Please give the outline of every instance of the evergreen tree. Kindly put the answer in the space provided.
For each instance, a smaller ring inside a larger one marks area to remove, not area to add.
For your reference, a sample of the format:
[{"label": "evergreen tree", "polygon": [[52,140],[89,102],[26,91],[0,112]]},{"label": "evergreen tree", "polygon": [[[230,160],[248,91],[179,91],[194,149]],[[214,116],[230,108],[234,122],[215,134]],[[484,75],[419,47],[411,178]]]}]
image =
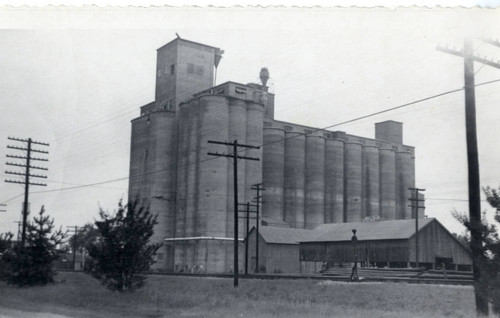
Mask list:
[{"label": "evergreen tree", "polygon": [[9,254],[12,253],[12,240],[13,234],[9,232],[8,233],[4,233],[0,234],[0,279],[4,279],[4,278],[8,277],[9,273],[10,273],[8,264],[6,262],[9,258]]},{"label": "evergreen tree", "polygon": [[94,222],[99,232],[99,238],[88,245],[88,251],[91,259],[88,270],[93,276],[101,281],[108,289],[120,291],[132,291],[143,286],[146,278],[142,273],[148,270],[154,262],[154,256],[162,244],[151,244],[150,239],[153,234],[153,228],[157,221],[157,217],[151,214],[148,206],[139,205],[137,200],[133,202],[129,202],[125,207],[120,200],[118,210],[114,215],[109,215],[101,209],[100,214],[101,220]]},{"label": "evergreen tree", "polygon": [[[500,313],[500,278],[498,274],[500,271],[500,239],[496,224],[490,224],[486,218],[486,213],[483,212],[481,224],[478,225],[478,229],[481,234],[481,252],[482,256],[478,265],[481,271],[481,283],[488,295],[490,301],[493,305],[493,309],[496,313]],[[482,189],[486,196],[487,202],[496,210],[494,218],[496,222],[500,223],[500,187],[496,189],[487,187]],[[472,230],[472,225],[469,218],[466,214],[453,211],[452,213],[455,218],[465,226],[468,231]],[[466,233],[460,237],[465,241],[465,246],[470,247],[470,234]]]},{"label": "evergreen tree", "polygon": [[49,283],[53,283],[55,273],[52,267],[53,262],[59,258],[57,246],[63,242],[66,234],[60,229],[54,232],[54,220],[45,214],[45,208],[42,206],[38,217],[34,217],[32,222],[27,222],[26,241],[26,245],[22,246],[18,243],[13,249],[13,253],[9,253],[7,262],[10,264],[11,273],[8,282],[21,286],[45,285]]}]

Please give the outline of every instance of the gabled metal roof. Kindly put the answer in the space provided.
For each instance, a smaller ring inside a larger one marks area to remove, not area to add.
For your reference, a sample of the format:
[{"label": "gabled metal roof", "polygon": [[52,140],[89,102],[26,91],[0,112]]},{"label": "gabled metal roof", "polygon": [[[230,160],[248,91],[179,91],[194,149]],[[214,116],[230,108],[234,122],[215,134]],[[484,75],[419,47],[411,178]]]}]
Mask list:
[{"label": "gabled metal roof", "polygon": [[[300,241],[309,237],[314,234],[312,230],[292,228],[288,228],[267,226],[260,226],[259,229],[259,233],[266,243],[279,244],[299,244],[299,240]],[[251,231],[255,231],[254,227]]]},{"label": "gabled metal roof", "polygon": [[[311,231],[311,235],[300,240],[300,242],[318,242],[341,241],[350,241],[353,235],[352,230],[357,229],[356,235],[359,241],[370,240],[383,240],[404,239],[408,239],[415,234],[415,219],[409,219],[407,220],[393,220],[383,221],[361,222],[326,224],[320,225]],[[419,220],[419,231],[435,220],[434,218],[424,218]]]}]

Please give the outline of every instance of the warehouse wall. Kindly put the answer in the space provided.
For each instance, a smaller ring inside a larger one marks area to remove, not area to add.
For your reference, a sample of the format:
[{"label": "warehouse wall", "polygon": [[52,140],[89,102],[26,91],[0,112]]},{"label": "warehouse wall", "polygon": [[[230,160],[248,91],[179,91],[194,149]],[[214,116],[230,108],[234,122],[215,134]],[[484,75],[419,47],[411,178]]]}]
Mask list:
[{"label": "warehouse wall", "polygon": [[[438,222],[432,222],[419,232],[419,262],[426,263],[434,263],[436,257],[445,258],[452,258],[454,264],[465,265],[472,265],[472,260],[470,252],[460,243]],[[410,247],[410,261],[415,262],[415,236],[412,236],[409,241]]]}]

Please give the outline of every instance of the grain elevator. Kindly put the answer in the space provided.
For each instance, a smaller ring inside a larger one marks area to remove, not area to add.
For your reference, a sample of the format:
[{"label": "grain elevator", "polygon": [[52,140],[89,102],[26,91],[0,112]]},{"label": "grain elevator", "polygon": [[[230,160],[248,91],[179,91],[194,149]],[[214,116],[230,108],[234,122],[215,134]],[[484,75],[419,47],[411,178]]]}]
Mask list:
[{"label": "grain elevator", "polygon": [[[350,135],[340,131],[331,131],[280,121],[274,118],[275,97],[266,86],[269,71],[264,67],[260,73],[261,83],[242,84],[235,82],[228,82],[214,86],[214,77],[224,52],[219,48],[183,39],[178,37],[157,50],[155,101],[140,108],[140,116],[132,120],[129,199],[137,198],[150,205],[151,211],[159,216],[153,240],[165,243],[157,255],[156,267],[162,270],[192,272],[231,272],[233,261],[232,239],[233,235],[233,166],[227,159],[210,157],[207,153],[215,148],[207,140],[233,141],[260,146],[261,149],[244,149],[244,155],[261,158],[260,161],[242,161],[238,166],[238,202],[245,203],[252,200],[256,193],[250,187],[261,182],[264,186],[261,220],[266,226],[312,229],[319,225],[327,223],[358,222],[366,218],[393,220],[412,218],[408,198],[410,194],[407,188],[415,186],[414,148],[403,144],[402,123],[388,120],[375,125],[375,139]],[[244,239],[244,227],[241,219],[239,238]]]}]

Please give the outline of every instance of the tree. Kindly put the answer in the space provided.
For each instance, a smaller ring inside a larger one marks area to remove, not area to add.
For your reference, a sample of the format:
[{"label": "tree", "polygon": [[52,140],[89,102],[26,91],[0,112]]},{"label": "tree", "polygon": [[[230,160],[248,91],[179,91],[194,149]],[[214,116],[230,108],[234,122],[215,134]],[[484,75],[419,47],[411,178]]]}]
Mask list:
[{"label": "tree", "polygon": [[[497,276],[500,271],[500,239],[496,225],[490,224],[486,218],[486,212],[483,212],[481,223],[478,225],[478,229],[481,234],[481,258],[479,263],[479,267],[482,273],[480,282],[488,296],[489,300],[493,305],[493,309],[496,313],[500,313],[500,278]],[[488,187],[483,188],[487,201],[491,207],[496,209],[494,218],[496,222],[500,222],[500,186],[497,190]],[[469,232],[461,235],[461,239],[465,241],[466,246],[470,247],[470,232],[472,225],[467,215],[456,211],[452,211],[452,215],[461,223],[464,225]]]},{"label": "tree", "polygon": [[148,270],[154,262],[154,256],[162,244],[150,244],[150,239],[153,234],[153,228],[157,223],[157,216],[150,213],[149,206],[139,205],[137,200],[124,206],[120,200],[118,210],[113,216],[108,214],[101,209],[100,214],[101,220],[95,222],[100,238],[89,244],[88,251],[91,259],[88,270],[92,276],[98,279],[109,289],[121,292],[126,291],[132,291],[143,286],[146,278],[142,273]]},{"label": "tree", "polygon": [[54,220],[45,214],[45,208],[42,206],[38,217],[34,217],[32,222],[27,223],[26,245],[22,247],[19,243],[13,248],[13,252],[6,255],[6,262],[10,265],[11,273],[8,282],[21,286],[45,285],[49,283],[53,283],[55,273],[52,267],[53,262],[59,258],[57,246],[62,243],[65,238],[66,234],[60,229],[54,232]]},{"label": "tree", "polygon": [[8,265],[5,260],[9,258],[8,257],[9,253],[11,253],[12,241],[13,234],[9,232],[8,233],[4,233],[0,234],[0,278],[3,278],[8,277],[9,273],[10,273]]},{"label": "tree", "polygon": [[68,243],[72,250],[74,246],[79,251],[87,250],[91,243],[95,242],[99,236],[99,232],[96,226],[92,223],[88,223],[78,229],[77,233],[69,238]]}]

